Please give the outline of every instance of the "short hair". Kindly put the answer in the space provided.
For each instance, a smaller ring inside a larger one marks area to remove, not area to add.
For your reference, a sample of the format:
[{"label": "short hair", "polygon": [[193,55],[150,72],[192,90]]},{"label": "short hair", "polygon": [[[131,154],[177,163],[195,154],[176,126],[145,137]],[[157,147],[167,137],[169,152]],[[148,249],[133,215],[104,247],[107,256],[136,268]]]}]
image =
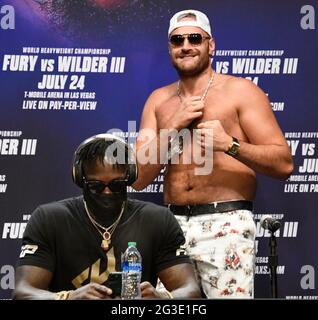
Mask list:
[{"label": "short hair", "polygon": [[[126,170],[128,166],[128,155],[125,149],[124,152],[124,161],[118,161],[118,152],[122,149],[114,148],[113,152],[108,152],[109,148],[115,144],[116,144],[116,141],[106,140],[104,138],[100,138],[92,141],[87,144],[80,150],[78,155],[79,159],[84,165],[88,162],[98,161],[104,165],[105,163],[113,166],[117,168],[121,168]],[[123,159],[119,157],[119,159]]]},{"label": "short hair", "polygon": [[135,161],[134,150],[123,139],[111,134],[98,134],[88,138],[79,145],[74,153],[72,169],[72,178],[75,184],[82,188],[83,188],[83,179],[85,175],[84,165],[88,164],[88,162],[92,162],[96,165],[98,160],[104,167],[107,164],[120,169],[122,168],[125,173],[127,181],[127,185],[132,185],[137,180],[138,174],[138,168]]}]

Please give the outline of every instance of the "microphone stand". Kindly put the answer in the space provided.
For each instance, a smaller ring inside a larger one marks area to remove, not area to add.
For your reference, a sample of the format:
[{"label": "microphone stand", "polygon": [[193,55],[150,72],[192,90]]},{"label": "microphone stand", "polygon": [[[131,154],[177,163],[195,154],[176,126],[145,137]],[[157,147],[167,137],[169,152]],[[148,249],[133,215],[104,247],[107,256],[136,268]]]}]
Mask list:
[{"label": "microphone stand", "polygon": [[276,238],[273,231],[270,230],[271,238],[270,236],[269,242],[270,252],[268,264],[270,269],[270,275],[271,293],[271,297],[273,298],[277,298],[277,274],[278,258],[276,252],[276,247],[277,245]]}]

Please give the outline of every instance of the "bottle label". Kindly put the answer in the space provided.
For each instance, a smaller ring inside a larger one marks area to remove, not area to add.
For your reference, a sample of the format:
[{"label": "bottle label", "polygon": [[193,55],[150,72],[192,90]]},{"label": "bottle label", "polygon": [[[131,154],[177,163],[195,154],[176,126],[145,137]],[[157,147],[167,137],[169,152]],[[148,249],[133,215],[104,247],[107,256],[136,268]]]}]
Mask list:
[{"label": "bottle label", "polygon": [[128,263],[124,263],[123,266],[123,272],[141,272],[142,270],[142,268],[141,263],[135,262],[130,262]]}]

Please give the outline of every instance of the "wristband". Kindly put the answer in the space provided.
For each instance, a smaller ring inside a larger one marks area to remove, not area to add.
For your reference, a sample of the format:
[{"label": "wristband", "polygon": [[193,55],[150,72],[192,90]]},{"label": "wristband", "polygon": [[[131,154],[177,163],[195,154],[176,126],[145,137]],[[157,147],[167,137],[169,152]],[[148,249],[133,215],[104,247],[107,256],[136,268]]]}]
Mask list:
[{"label": "wristband", "polygon": [[172,296],[171,292],[166,289],[165,290],[165,294],[167,295],[169,299],[173,299],[173,294]]},{"label": "wristband", "polygon": [[72,290],[68,291],[63,291],[57,292],[55,296],[55,300],[68,300],[70,298],[70,294],[74,291]]}]

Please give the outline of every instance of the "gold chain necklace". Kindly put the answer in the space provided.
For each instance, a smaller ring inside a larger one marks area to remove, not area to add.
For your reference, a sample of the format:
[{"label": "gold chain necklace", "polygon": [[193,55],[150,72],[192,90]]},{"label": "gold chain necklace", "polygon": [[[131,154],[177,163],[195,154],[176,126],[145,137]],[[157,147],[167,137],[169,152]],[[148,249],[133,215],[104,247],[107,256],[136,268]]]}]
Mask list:
[{"label": "gold chain necklace", "polygon": [[[181,155],[183,152],[183,140],[180,140],[180,138],[178,143],[172,143],[172,141],[170,141],[170,145],[174,145],[168,153],[168,159],[170,160],[174,154],[176,154]],[[202,101],[204,101],[213,82],[215,74],[212,69],[212,74],[210,78],[206,88],[203,94],[200,99]],[[179,97],[181,105],[183,102],[183,100],[180,89],[180,79],[177,84],[177,96]]]},{"label": "gold chain necklace", "polygon": [[[200,100],[204,101],[207,95],[208,91],[212,84],[214,79],[215,74],[216,73],[212,71],[212,74],[210,78],[206,88],[203,94],[200,99]],[[180,79],[177,84],[177,96],[179,97],[181,104],[183,101],[183,99],[181,95],[180,86]]]},{"label": "gold chain necklace", "polygon": [[[126,202],[123,202],[120,214],[119,215],[115,222],[110,226],[106,228],[94,220],[89,211],[86,203],[83,199],[85,209],[89,219],[98,232],[99,232],[103,239],[102,240],[101,246],[104,251],[107,251],[111,242],[111,237],[115,230],[123,214]],[[101,228],[104,232],[100,231]]]}]

